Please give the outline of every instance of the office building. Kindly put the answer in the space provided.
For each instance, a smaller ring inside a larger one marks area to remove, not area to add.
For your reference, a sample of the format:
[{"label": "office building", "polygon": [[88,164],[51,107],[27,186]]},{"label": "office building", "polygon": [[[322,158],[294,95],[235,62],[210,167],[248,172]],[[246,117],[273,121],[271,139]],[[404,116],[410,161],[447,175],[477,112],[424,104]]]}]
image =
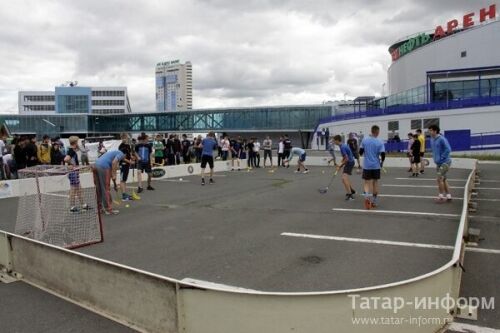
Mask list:
[{"label": "office building", "polygon": [[156,112],[162,112],[181,111],[192,110],[193,106],[192,97],[192,67],[191,62],[188,61],[183,64],[178,60],[161,62],[156,65],[155,75],[156,77]]}]

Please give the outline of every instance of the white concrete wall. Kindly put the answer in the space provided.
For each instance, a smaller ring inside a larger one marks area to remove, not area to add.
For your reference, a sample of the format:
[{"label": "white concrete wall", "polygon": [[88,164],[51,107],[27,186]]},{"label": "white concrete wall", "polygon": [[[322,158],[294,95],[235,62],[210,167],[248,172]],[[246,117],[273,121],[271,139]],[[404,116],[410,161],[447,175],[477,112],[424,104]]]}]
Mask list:
[{"label": "white concrete wall", "polygon": [[[388,77],[389,95],[393,94],[427,84],[426,83],[426,72],[430,71],[441,70],[479,67],[496,66],[500,65],[500,49],[498,46],[500,42],[500,21],[494,21],[481,26],[477,26],[431,43],[419,48],[412,52],[401,57],[390,66],[388,72]],[[467,51],[467,56],[463,58],[461,56],[461,51]]]}]

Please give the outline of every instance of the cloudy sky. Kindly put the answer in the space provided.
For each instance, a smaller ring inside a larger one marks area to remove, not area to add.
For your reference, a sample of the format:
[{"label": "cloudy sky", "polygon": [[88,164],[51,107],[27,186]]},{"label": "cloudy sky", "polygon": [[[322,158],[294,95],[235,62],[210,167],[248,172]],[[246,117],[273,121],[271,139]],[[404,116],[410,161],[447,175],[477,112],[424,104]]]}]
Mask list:
[{"label": "cloudy sky", "polygon": [[391,61],[387,49],[390,44],[407,35],[431,29],[468,12],[476,12],[496,1],[468,0],[193,0],[85,0],[63,1],[12,0],[3,2],[0,14],[0,113],[17,111],[17,90],[50,90],[67,80],[77,80],[83,86],[128,86],[133,111],[154,111],[154,67],[157,62],[176,59],[193,62],[194,108],[233,106],[310,104],[362,95],[379,95],[386,80],[386,71]]}]

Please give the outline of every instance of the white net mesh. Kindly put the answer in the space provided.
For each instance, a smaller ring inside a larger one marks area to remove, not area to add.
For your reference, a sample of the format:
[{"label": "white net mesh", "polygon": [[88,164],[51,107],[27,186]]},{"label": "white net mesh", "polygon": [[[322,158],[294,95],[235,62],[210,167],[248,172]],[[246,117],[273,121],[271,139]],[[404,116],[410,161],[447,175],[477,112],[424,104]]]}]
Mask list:
[{"label": "white net mesh", "polygon": [[28,168],[19,171],[20,193],[15,232],[21,235],[58,246],[69,248],[75,248],[103,241],[100,216],[97,204],[96,188],[94,182],[94,176],[90,167],[56,166],[36,166]]}]

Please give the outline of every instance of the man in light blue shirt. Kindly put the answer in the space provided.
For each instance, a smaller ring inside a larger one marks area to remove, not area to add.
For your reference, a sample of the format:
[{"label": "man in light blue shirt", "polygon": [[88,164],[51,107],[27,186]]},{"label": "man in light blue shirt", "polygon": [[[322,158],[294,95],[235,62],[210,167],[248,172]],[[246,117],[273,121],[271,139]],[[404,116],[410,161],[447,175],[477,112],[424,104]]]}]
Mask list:
[{"label": "man in light blue shirt", "polygon": [[213,176],[214,162],[213,155],[213,151],[218,147],[217,143],[215,139],[215,132],[209,132],[206,137],[201,144],[202,151],[201,162],[201,176],[202,180],[201,185],[205,185],[205,178],[204,180],[206,165],[209,164],[210,170],[210,176],[209,183],[214,185]]},{"label": "man in light blue shirt", "polygon": [[292,159],[294,155],[297,155],[299,158],[297,166],[297,170],[294,172],[296,173],[300,172],[303,168],[303,173],[305,174],[309,172],[307,168],[304,163],[306,159],[306,152],[304,149],[297,147],[292,147],[285,163],[286,166],[289,167],[289,164]]},{"label": "man in light blue shirt", "polygon": [[449,170],[452,161],[450,156],[451,152],[451,148],[448,141],[445,137],[440,134],[440,130],[439,126],[435,125],[431,125],[429,128],[429,132],[431,136],[431,143],[433,158],[437,168],[437,181],[439,193],[437,198],[435,200],[439,203],[450,201],[452,200],[447,179],[447,173]]},{"label": "man in light blue shirt", "polygon": [[378,181],[380,178],[380,170],[385,159],[385,147],[383,142],[378,137],[380,129],[376,124],[371,129],[371,134],[367,137],[364,138],[360,146],[360,155],[364,155],[363,164],[363,173],[362,177],[364,180],[364,191],[365,199],[364,203],[365,209],[370,209],[375,208],[377,204],[378,186]]},{"label": "man in light blue shirt", "polygon": [[113,209],[112,204],[110,188],[110,180],[116,181],[116,173],[119,168],[120,161],[124,160],[125,156],[120,150],[112,150],[105,153],[98,158],[95,163],[95,168],[97,175],[99,188],[98,195],[99,208],[103,210],[106,215],[118,214],[119,211]]}]

